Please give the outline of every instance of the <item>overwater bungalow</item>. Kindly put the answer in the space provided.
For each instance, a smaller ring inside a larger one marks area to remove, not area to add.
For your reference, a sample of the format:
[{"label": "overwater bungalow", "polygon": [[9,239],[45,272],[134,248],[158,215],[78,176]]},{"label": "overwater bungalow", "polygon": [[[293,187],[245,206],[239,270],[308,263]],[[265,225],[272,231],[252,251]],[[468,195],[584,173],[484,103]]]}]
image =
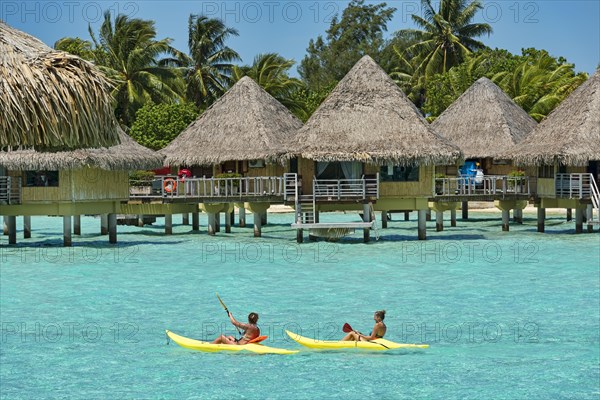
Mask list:
[{"label": "overwater bungalow", "polygon": [[[295,196],[296,220],[293,227],[299,230],[298,241],[302,241],[302,230],[307,229],[314,235],[342,234],[345,229],[362,228],[365,241],[369,240],[369,231],[374,211],[381,211],[383,226],[387,223],[387,212],[418,210],[418,239],[425,239],[425,220],[429,200],[432,196],[436,165],[455,164],[461,157],[460,150],[445,139],[437,135],[418,110],[402,91],[377,63],[370,56],[363,56],[340,82],[297,134],[298,155],[297,168],[301,191]],[[364,222],[351,224],[325,224],[319,222],[319,212],[332,210],[362,210]]]},{"label": "overwater bungalow", "polygon": [[537,177],[537,186],[535,202],[538,212],[538,231],[544,232],[545,208],[563,208],[576,210],[576,232],[583,232],[584,213],[590,230],[597,223],[600,212],[600,196],[598,190],[600,178],[600,71],[598,71],[579,87],[550,114],[520,143],[507,151],[505,157],[511,157],[516,165],[535,167],[535,173]]},{"label": "overwater bungalow", "polygon": [[261,236],[261,223],[266,217],[266,211],[272,202],[283,203],[284,191],[284,172],[288,168],[289,148],[292,139],[302,123],[281,104],[249,77],[243,77],[163,150],[166,165],[188,169],[192,176],[184,179],[174,191],[168,185],[172,178],[165,184],[163,176],[161,195],[166,202],[199,204],[209,217],[208,232],[213,235],[218,228],[219,214],[226,212],[226,231],[230,230],[230,222],[234,204],[239,206],[241,225],[245,224],[245,209],[249,210],[255,214],[254,220],[255,236]]},{"label": "overwater bungalow", "polygon": [[98,69],[88,62],[66,53],[53,50],[34,37],[0,23],[0,85],[2,89],[0,107],[0,215],[4,216],[5,228],[10,244],[16,244],[16,216],[24,216],[24,238],[31,236],[31,215],[54,215],[63,217],[64,246],[71,245],[72,233],[80,234],[80,214],[102,215],[101,232],[108,235],[111,243],[116,243],[116,216],[120,211],[121,203],[129,199],[129,169],[154,168],[162,164],[163,157],[137,144],[120,129],[114,117],[108,83]]},{"label": "overwater bungalow", "polygon": [[503,211],[503,230],[508,230],[508,211],[513,209],[518,222],[532,191],[531,183],[527,175],[533,175],[534,169],[518,170],[509,158],[502,158],[500,154],[506,154],[506,150],[520,143],[536,126],[537,122],[532,118],[497,86],[484,76],[477,81],[443,112],[432,124],[433,129],[461,149],[466,161],[465,166],[478,164],[482,171],[482,176],[466,175],[462,167],[463,176],[459,177],[461,171],[454,165],[436,169],[446,177],[438,176],[436,180],[441,189],[436,195],[436,199],[458,199],[462,201],[463,220],[468,218],[468,201],[494,201],[496,206]]}]

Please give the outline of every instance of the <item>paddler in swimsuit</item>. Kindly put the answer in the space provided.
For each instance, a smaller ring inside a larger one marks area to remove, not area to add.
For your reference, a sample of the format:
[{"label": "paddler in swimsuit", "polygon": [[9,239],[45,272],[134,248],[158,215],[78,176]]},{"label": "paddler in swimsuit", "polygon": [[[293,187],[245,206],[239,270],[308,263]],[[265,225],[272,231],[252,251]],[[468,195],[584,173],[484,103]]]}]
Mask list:
[{"label": "paddler in swimsuit", "polygon": [[383,321],[385,317],[385,310],[375,311],[374,316],[375,324],[373,329],[370,335],[364,335],[357,331],[352,331],[347,334],[341,341],[366,341],[378,339],[383,338],[386,332],[387,328]]},{"label": "paddler in swimsuit", "polygon": [[232,324],[238,328],[243,329],[244,332],[241,338],[237,339],[232,336],[221,335],[211,343],[218,344],[223,344],[242,345],[246,344],[250,341],[260,336],[260,329],[256,324],[259,317],[257,313],[251,312],[248,316],[248,323],[246,324],[237,321],[228,310],[228,315]]}]

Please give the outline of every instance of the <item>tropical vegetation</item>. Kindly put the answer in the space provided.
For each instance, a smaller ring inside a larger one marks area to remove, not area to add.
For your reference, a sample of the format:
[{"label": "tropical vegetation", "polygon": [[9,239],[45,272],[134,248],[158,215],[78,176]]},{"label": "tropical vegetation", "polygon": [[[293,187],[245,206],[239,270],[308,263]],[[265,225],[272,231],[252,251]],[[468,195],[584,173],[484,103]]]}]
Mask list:
[{"label": "tropical vegetation", "polygon": [[[489,49],[481,38],[492,34],[491,25],[477,21],[484,0],[421,0],[422,15],[411,15],[415,30],[391,26],[396,9],[384,3],[367,3],[363,0],[351,0],[340,14],[334,16],[324,34],[309,41],[305,56],[296,67],[300,78],[294,76],[295,61],[273,52],[257,54],[251,64],[240,64],[242,58],[229,44],[230,40],[239,35],[238,31],[216,18],[191,14],[188,20],[188,54],[172,48],[170,38],[158,39],[154,22],[106,13],[98,34],[89,29],[91,40],[64,37],[55,44],[55,48],[76,54],[97,64],[112,81],[115,113],[122,125],[131,128],[130,132],[140,143],[155,149],[162,148],[180,132],[198,113],[202,112],[244,76],[248,76],[305,122],[358,60],[365,55],[373,57],[430,120],[434,119],[483,75],[492,80],[536,120],[541,120],[587,78],[587,74],[577,72],[574,65],[543,50],[526,48],[518,56],[502,49]],[[395,28],[387,39],[384,35],[391,28]]]}]

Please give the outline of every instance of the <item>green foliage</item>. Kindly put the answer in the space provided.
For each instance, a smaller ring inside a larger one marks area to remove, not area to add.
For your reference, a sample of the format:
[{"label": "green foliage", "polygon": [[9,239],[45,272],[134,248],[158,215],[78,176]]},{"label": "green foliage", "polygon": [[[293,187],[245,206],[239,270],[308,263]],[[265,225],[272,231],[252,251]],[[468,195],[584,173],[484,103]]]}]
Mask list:
[{"label": "green foliage", "polygon": [[511,170],[507,175],[507,176],[512,177],[524,177],[525,175],[525,171],[523,170]]},{"label": "green foliage", "polygon": [[352,0],[342,14],[341,20],[337,15],[332,19],[325,41],[320,35],[316,40],[310,40],[307,50],[308,54],[304,57],[298,70],[302,78],[312,90],[318,90],[342,79],[357,61],[363,56],[368,54],[377,61],[380,53],[384,46],[383,32],[387,31],[387,23],[391,20],[396,9],[387,7],[386,2],[374,5],[365,5],[363,0]]},{"label": "green foliage", "polygon": [[197,108],[192,103],[186,103],[182,104],[172,104],[146,105],[139,109],[136,115],[136,119],[129,133],[137,142],[145,146],[154,150],[158,150],[166,146],[176,137],[192,122],[196,119],[199,113]]},{"label": "green foliage", "polygon": [[[88,29],[92,42],[74,38],[63,38],[56,42],[56,48],[71,52],[95,63],[113,83],[112,95],[115,101],[115,115],[119,121],[125,125],[130,126],[138,109],[148,103],[166,103],[180,101],[183,86],[181,77],[177,70],[167,67],[183,55],[170,46],[171,39],[155,40],[156,35],[155,22],[150,20],[133,19],[121,14],[117,15],[113,22],[110,11],[106,11],[97,37],[89,25]],[[171,55],[176,58],[164,58]]]},{"label": "green foliage", "polygon": [[129,177],[129,182],[130,186],[150,186],[153,179],[154,179],[155,173],[151,171],[140,170],[136,171],[130,172]]},{"label": "green foliage", "polygon": [[285,106],[292,112],[302,114],[304,111],[304,103],[293,96],[294,93],[303,88],[303,84],[299,79],[289,77],[289,69],[294,65],[294,61],[286,59],[276,53],[257,54],[251,66],[234,66],[233,70],[232,81],[235,82],[239,81],[242,77],[247,76],[251,78],[267,92]]},{"label": "green foliage", "polygon": [[64,51],[82,58],[89,61],[94,61],[95,59],[94,49],[92,48],[92,44],[89,40],[84,40],[78,37],[73,38],[69,37],[64,37],[55,42],[54,48],[61,51]]},{"label": "green foliage", "polygon": [[420,29],[408,29],[400,31],[406,38],[416,40],[415,44],[409,47],[407,51],[418,56],[412,60],[417,73],[427,78],[437,73],[444,73],[452,67],[461,63],[472,51],[486,48],[484,44],[474,39],[484,34],[492,34],[492,27],[488,24],[472,23],[475,16],[483,7],[481,0],[474,0],[469,3],[465,0],[441,0],[437,11],[433,8],[432,0],[420,0],[423,12],[423,17],[412,14],[412,20]]},{"label": "green foliage", "polygon": [[587,79],[587,74],[575,74],[573,65],[566,62],[564,58],[551,57],[545,50],[530,49],[522,49],[522,55],[518,56],[512,54],[505,50],[486,50],[476,53],[461,64],[454,67],[444,74],[438,74],[429,79],[426,86],[427,98],[423,110],[432,117],[437,117],[478,79],[485,76],[493,81],[511,98],[535,119],[539,121],[550,112],[575,89]]},{"label": "green foliage", "polygon": [[292,98],[298,103],[302,104],[302,110],[291,110],[302,122],[306,122],[321,104],[330,94],[337,84],[337,82],[333,82],[319,89],[314,89],[304,88],[297,91],[292,94]]},{"label": "green foliage", "polygon": [[188,29],[189,37],[188,44],[191,57],[186,57],[183,65],[186,69],[186,94],[188,101],[194,102],[199,107],[205,109],[223,94],[232,83],[231,76],[234,67],[231,61],[241,61],[239,54],[225,44],[231,36],[238,36],[238,31],[227,27],[220,19],[212,19],[202,15],[190,15],[188,22]]},{"label": "green foliage", "polygon": [[[215,178],[225,179],[228,178],[239,178],[243,177],[241,174],[232,172],[227,172],[229,173],[222,173],[215,175]],[[240,180],[234,180],[233,179],[232,184],[234,187],[238,187],[240,182],[238,181]]]}]

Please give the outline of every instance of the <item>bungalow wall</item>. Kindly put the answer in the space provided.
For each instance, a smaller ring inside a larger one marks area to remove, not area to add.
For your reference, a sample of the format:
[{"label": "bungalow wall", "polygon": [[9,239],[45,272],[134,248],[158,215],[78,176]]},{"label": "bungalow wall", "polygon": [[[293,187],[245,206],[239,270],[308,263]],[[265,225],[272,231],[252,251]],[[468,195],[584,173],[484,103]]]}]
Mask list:
[{"label": "bungalow wall", "polygon": [[20,176],[23,182],[22,193],[22,203],[31,203],[36,202],[45,203],[79,201],[116,200],[127,200],[129,197],[129,178],[128,171],[109,171],[96,168],[85,168],[74,170],[59,170],[58,186],[54,187],[30,187],[26,186],[26,173],[23,171],[10,171],[9,174],[16,177]]}]

